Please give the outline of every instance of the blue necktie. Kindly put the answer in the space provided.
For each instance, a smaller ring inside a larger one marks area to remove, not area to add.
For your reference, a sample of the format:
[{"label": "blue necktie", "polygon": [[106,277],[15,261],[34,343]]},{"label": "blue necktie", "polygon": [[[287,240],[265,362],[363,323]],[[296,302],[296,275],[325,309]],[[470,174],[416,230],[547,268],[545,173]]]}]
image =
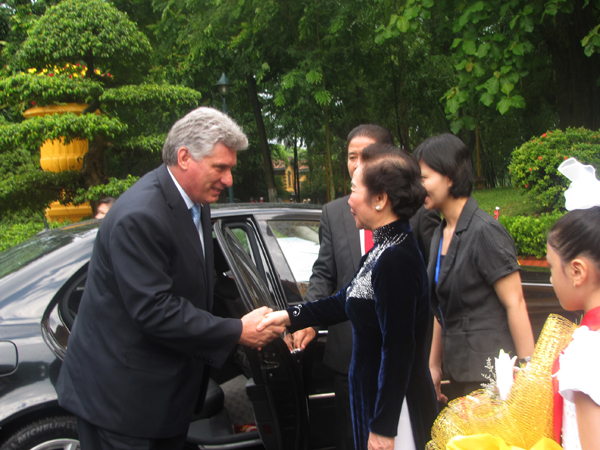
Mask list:
[{"label": "blue necktie", "polygon": [[198,230],[200,223],[200,218],[201,214],[200,205],[196,204],[190,209],[192,216],[196,229]]}]

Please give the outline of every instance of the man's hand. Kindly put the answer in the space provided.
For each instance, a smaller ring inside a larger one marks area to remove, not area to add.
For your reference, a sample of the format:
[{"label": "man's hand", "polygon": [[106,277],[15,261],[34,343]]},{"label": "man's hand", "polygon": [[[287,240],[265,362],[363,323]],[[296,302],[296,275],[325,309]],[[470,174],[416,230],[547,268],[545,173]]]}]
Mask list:
[{"label": "man's hand", "polygon": [[314,328],[310,327],[300,330],[299,330],[292,334],[293,339],[292,344],[294,349],[298,349],[305,350],[307,345],[314,339],[317,333]]},{"label": "man's hand", "polygon": [[258,325],[264,321],[266,314],[273,313],[272,309],[265,307],[261,307],[243,316],[241,320],[243,326],[242,333],[238,342],[238,343],[242,345],[260,349],[270,342],[279,337],[285,330],[285,326],[275,324],[270,326],[266,326],[258,330]]},{"label": "man's hand", "polygon": [[372,432],[370,432],[368,442],[368,450],[394,450],[394,437],[388,437],[382,436]]}]

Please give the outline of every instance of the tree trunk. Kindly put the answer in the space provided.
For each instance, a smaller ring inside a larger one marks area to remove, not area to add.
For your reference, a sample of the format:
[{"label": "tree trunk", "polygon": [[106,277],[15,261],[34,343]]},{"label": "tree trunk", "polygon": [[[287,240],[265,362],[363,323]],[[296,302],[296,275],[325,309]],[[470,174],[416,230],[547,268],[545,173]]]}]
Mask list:
[{"label": "tree trunk", "polygon": [[600,74],[600,58],[598,54],[587,57],[580,42],[587,34],[596,25],[591,4],[582,9],[583,0],[574,0],[573,13],[557,15],[554,23],[546,28],[546,43],[551,54],[556,76],[556,91],[560,123],[560,128],[565,129],[569,127],[584,127],[591,130],[597,130],[600,126],[600,89],[596,84]]},{"label": "tree trunk", "polygon": [[298,154],[297,143],[297,139],[294,135],[294,167],[293,165],[294,171],[294,187],[296,198],[296,202],[300,202],[300,186],[299,167]]},{"label": "tree trunk", "polygon": [[331,149],[331,127],[329,113],[329,108],[326,106],[324,109],[325,114],[326,136],[326,169],[328,176],[328,187],[327,198],[328,202],[333,200],[336,198],[333,171]]},{"label": "tree trunk", "polygon": [[101,136],[97,135],[92,142],[89,143],[89,147],[87,153],[84,155],[82,164],[81,173],[84,180],[84,184],[86,188],[103,184],[107,181],[107,177],[105,159],[105,151],[107,144]]},{"label": "tree trunk", "polygon": [[268,197],[270,202],[277,202],[277,191],[275,186],[275,182],[273,168],[269,146],[265,128],[260,104],[256,89],[256,82],[252,74],[247,77],[248,92],[252,103],[254,116],[257,127],[259,138],[259,144],[263,157],[263,163],[268,190]]}]

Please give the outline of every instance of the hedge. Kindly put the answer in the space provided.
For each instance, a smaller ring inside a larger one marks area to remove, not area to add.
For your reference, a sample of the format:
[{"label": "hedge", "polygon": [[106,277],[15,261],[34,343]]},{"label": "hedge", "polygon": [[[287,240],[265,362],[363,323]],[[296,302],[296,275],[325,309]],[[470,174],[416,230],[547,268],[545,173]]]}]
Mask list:
[{"label": "hedge", "polygon": [[514,239],[518,256],[533,256],[541,258],[546,256],[546,242],[548,230],[565,213],[559,212],[541,214],[539,217],[529,216],[500,216],[499,221],[504,226]]}]

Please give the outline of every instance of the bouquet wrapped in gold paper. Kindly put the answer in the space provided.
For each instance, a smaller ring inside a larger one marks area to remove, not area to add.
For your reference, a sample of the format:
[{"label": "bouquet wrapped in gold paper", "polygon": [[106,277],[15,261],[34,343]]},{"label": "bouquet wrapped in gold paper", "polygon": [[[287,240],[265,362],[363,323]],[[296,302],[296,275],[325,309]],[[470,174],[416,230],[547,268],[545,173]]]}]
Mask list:
[{"label": "bouquet wrapped in gold paper", "polygon": [[552,314],[548,318],[538,340],[530,363],[523,369],[518,372],[508,398],[504,402],[494,393],[487,389],[478,390],[465,397],[454,399],[440,414],[432,427],[432,440],[427,444],[426,450],[446,450],[448,444],[452,438],[487,434],[495,438],[500,438],[509,448],[512,446],[524,449],[530,449],[544,438],[553,439],[553,419],[552,415],[553,405],[552,366],[554,361],[571,340],[571,336],[577,325],[560,316]]}]

